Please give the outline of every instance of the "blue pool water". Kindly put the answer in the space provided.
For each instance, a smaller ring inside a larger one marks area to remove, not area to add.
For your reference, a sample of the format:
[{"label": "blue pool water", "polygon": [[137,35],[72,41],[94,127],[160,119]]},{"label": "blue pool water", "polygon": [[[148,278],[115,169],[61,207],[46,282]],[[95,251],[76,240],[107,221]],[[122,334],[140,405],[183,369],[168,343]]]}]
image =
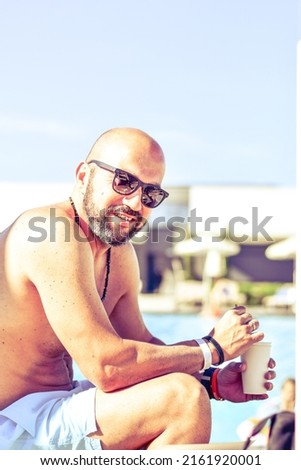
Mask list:
[{"label": "blue pool water", "polygon": [[[259,316],[260,328],[265,334],[265,339],[272,342],[272,357],[276,360],[277,364],[276,370],[278,378],[274,380],[274,390],[270,393],[270,397],[278,395],[282,381],[289,376],[295,376],[295,317],[290,315],[285,316],[275,315]],[[209,333],[214,324],[214,319],[194,314],[143,314],[144,321],[151,332],[168,344],[187,339],[191,339],[195,337],[201,337]],[[222,441],[226,442],[239,440],[236,431],[238,425],[244,420],[254,415],[260,403],[255,401],[246,403],[236,404],[225,401],[220,402],[211,399],[213,419],[213,426],[211,438],[212,442],[218,442]],[[75,367],[75,378],[81,378],[80,372]]]}]

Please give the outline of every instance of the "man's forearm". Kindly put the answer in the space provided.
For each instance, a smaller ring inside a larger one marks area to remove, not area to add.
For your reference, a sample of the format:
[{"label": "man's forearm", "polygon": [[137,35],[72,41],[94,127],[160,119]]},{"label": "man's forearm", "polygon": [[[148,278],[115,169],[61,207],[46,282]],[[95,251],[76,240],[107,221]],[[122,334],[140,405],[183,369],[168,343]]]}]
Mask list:
[{"label": "man's forearm", "polygon": [[168,346],[157,344],[146,343],[129,340],[123,340],[123,348],[116,352],[102,367],[102,380],[95,384],[106,392],[110,392],[122,388],[136,384],[152,378],[175,372],[180,372],[187,373],[192,375],[203,368],[204,358],[201,350],[192,340],[190,345],[172,345]]}]

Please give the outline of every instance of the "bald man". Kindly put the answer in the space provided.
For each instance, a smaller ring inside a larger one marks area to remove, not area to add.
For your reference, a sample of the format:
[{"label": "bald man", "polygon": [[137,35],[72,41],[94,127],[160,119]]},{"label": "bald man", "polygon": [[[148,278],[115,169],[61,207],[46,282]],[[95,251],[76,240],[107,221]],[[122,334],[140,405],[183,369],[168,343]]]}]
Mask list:
[{"label": "bald man", "polygon": [[[164,156],[159,144],[148,135],[137,129],[113,129],[101,135],[92,148],[86,160],[78,164],[74,189],[69,199],[49,207],[31,209],[24,213],[0,235],[0,346],[1,368],[0,397],[0,449],[155,449],[168,444],[205,443],[210,440],[211,424],[210,398],[230,400],[236,402],[267,398],[267,394],[256,396],[242,394],[241,373],[245,365],[233,362],[223,369],[210,367],[237,357],[265,335],[258,330],[259,324],[242,306],[228,311],[205,339],[188,340],[174,345],[166,345],[146,328],[138,306],[139,274],[138,264],[130,238],[141,229],[151,213],[169,194],[161,187],[165,169]],[[265,377],[267,391],[272,389],[275,362],[271,359]],[[87,380],[73,381],[72,360],[77,363]]]}]

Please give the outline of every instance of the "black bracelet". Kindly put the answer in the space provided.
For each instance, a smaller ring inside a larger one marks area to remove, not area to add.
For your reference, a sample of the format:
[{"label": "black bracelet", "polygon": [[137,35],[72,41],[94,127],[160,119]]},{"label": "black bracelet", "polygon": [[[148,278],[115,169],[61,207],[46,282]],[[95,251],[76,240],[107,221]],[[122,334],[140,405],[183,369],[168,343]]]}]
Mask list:
[{"label": "black bracelet", "polygon": [[211,383],[212,375],[216,369],[217,368],[211,367],[207,369],[202,373],[201,382],[201,383],[205,388],[207,392],[210,399],[213,399],[214,397],[212,391]]},{"label": "black bracelet", "polygon": [[212,343],[215,347],[217,351],[219,356],[219,360],[217,364],[214,365],[219,365],[223,363],[224,361],[224,354],[222,349],[220,345],[215,339],[208,335],[209,336],[205,336],[202,338],[207,340],[207,341]]}]

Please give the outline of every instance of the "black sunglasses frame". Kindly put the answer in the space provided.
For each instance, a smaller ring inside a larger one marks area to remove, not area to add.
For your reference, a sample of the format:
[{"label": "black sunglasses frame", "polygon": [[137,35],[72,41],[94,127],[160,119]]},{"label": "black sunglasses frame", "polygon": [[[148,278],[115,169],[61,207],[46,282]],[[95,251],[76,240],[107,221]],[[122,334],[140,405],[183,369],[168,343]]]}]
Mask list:
[{"label": "black sunglasses frame", "polygon": [[[91,164],[92,163],[96,164],[100,168],[106,170],[112,173],[114,173],[114,177],[112,183],[112,188],[116,193],[124,195],[128,195],[132,194],[140,188],[141,186],[142,190],[141,201],[143,205],[149,208],[155,208],[159,206],[163,201],[163,200],[169,196],[169,193],[161,188],[159,185],[155,185],[142,182],[139,178],[130,173],[126,171],[112,166],[100,161],[96,160],[91,160],[87,163]],[[129,176],[134,181],[138,183],[137,188],[131,189],[128,185],[129,191],[125,193],[118,191],[115,187],[115,178],[123,174]],[[153,202],[156,201],[149,196],[149,191],[160,191],[162,196],[162,200],[155,205],[148,204],[142,199],[145,197]]]}]

